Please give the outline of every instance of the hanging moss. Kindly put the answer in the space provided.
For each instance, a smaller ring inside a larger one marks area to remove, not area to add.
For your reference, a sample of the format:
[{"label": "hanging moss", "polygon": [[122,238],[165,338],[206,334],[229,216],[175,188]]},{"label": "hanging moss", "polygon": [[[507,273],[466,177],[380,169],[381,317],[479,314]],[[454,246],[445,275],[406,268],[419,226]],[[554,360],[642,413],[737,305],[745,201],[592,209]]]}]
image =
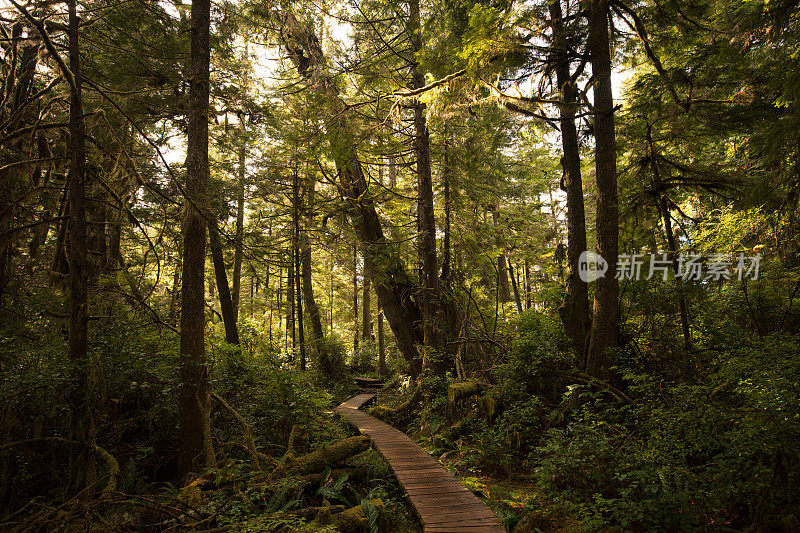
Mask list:
[{"label": "hanging moss", "polygon": [[458,401],[480,394],[485,389],[485,385],[476,381],[464,381],[450,384],[448,388],[448,400],[451,405]]},{"label": "hanging moss", "polygon": [[[313,522],[321,526],[328,525],[334,525],[343,533],[367,533],[369,530],[369,520],[362,504],[335,514],[326,509],[319,513]],[[384,505],[381,499],[374,499],[369,502],[377,509],[382,518],[384,515]],[[381,528],[382,531],[386,529]]]}]

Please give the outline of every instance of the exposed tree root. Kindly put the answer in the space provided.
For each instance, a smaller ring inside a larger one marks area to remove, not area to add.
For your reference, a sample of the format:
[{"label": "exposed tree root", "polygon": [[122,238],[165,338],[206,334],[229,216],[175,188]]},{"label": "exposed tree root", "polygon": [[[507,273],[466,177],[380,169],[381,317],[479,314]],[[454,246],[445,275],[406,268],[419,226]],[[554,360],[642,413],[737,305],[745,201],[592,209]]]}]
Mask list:
[{"label": "exposed tree root", "polygon": [[588,374],[581,372],[563,372],[552,370],[547,372],[555,375],[577,380],[597,387],[601,390],[604,390],[613,396],[621,403],[626,403],[630,405],[636,405],[635,401],[623,392],[606,381],[600,379]]},{"label": "exposed tree root", "polygon": [[422,397],[422,386],[417,385],[412,393],[406,401],[396,407],[390,407],[382,405],[375,406],[371,410],[372,414],[379,418],[392,418],[400,416],[410,411],[420,404]]}]

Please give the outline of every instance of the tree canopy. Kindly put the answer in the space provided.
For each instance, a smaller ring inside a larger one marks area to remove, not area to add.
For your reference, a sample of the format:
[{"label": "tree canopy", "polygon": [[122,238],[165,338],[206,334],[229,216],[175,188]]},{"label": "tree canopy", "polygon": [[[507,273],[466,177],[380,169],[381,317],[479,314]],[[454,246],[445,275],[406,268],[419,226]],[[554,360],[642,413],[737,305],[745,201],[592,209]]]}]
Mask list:
[{"label": "tree canopy", "polygon": [[359,390],[352,377],[380,378],[387,384],[372,413],[414,438],[485,499],[509,531],[592,530],[797,530],[798,524],[800,409],[800,218],[800,7],[797,2],[758,0],[502,0],[375,0],[332,2],[225,0],[0,0],[0,530],[421,531],[387,463],[330,410]]}]

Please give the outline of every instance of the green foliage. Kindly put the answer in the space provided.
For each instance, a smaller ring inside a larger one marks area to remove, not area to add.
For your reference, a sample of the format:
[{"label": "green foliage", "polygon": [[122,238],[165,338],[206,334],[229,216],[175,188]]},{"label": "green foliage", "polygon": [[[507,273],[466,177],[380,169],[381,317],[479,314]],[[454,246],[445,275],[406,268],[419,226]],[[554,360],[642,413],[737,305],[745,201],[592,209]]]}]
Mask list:
[{"label": "green foliage", "polygon": [[361,500],[361,504],[368,521],[369,533],[380,533],[379,522],[380,516],[380,512],[377,506],[369,500],[363,499],[365,500]]},{"label": "green foliage", "polygon": [[323,475],[324,484],[319,487],[316,494],[323,496],[326,500],[339,502],[347,506],[351,506],[351,501],[345,496],[344,491],[347,486],[349,476],[347,474],[341,475],[338,479],[334,480],[330,477],[330,469],[327,468]]},{"label": "green foliage", "polygon": [[347,352],[347,348],[344,342],[337,333],[332,333],[325,336],[319,343],[318,347],[311,347],[310,351],[312,359],[318,362],[319,370],[328,377],[341,377],[345,370],[345,363]]},{"label": "green foliage", "polygon": [[373,372],[377,370],[378,352],[377,342],[373,340],[362,340],[359,343],[358,350],[352,355],[352,359],[350,365],[355,372]]},{"label": "green foliage", "polygon": [[[263,444],[271,454],[284,449],[293,426],[309,431],[311,439],[307,444],[311,446],[318,442],[323,442],[342,434],[342,429],[323,413],[331,404],[331,394],[318,388],[318,377],[312,373],[301,373],[290,370],[271,362],[257,359],[239,359],[227,363],[223,360],[217,364],[213,383],[216,391],[236,407],[239,412],[253,423],[253,432],[264,439]],[[231,420],[229,424],[218,424],[219,430],[230,438],[240,434],[241,429],[236,421]]]},{"label": "green foliage", "polygon": [[640,401],[636,406],[620,409],[597,397],[586,403],[565,428],[551,429],[532,457],[540,484],[566,500],[574,502],[589,524],[616,525],[636,530],[658,527],[685,529],[700,525],[744,527],[751,521],[775,525],[794,513],[800,481],[797,470],[800,459],[787,443],[800,438],[800,397],[794,384],[800,377],[800,364],[797,360],[798,340],[784,336],[771,336],[764,339],[738,339],[739,344],[718,352],[707,380],[701,383],[667,383],[651,376],[631,374],[625,377],[632,383],[631,391]]},{"label": "green foliage", "polygon": [[512,348],[505,362],[494,370],[495,378],[503,387],[503,396],[513,401],[526,401],[531,393],[546,392],[555,381],[547,377],[542,371],[563,369],[571,366],[572,360],[568,355],[568,345],[559,318],[530,309],[517,318],[517,334]]}]

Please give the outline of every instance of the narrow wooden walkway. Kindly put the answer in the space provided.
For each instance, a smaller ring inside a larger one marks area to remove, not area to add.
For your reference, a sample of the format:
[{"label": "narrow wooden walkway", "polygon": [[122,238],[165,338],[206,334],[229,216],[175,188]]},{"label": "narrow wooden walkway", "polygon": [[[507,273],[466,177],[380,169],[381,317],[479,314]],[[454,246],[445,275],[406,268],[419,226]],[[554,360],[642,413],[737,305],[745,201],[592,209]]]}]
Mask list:
[{"label": "narrow wooden walkway", "polygon": [[436,460],[418,446],[402,432],[359,410],[366,403],[376,396],[376,392],[368,391],[353,397],[338,406],[335,411],[359,429],[361,433],[369,436],[379,451],[388,462],[407,494],[422,522],[425,533],[504,533],[505,529],[489,508],[470,491],[466,488]]}]

